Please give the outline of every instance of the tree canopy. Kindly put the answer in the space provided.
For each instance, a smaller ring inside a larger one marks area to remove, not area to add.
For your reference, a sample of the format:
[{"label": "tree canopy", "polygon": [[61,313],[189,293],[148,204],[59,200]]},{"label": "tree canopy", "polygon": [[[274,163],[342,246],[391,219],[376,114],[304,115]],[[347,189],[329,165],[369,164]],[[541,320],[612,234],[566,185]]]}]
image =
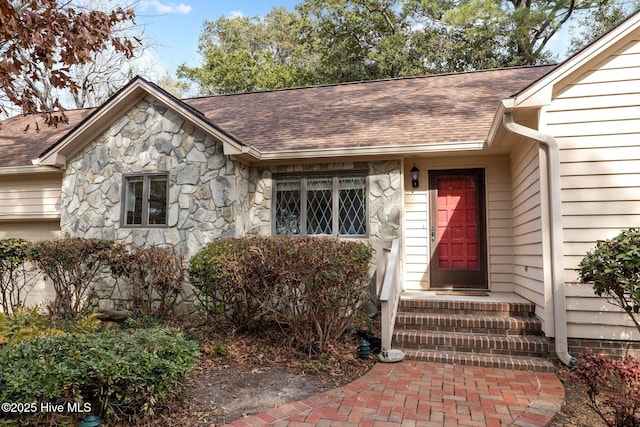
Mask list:
[{"label": "tree canopy", "polygon": [[580,40],[591,39],[632,11],[629,7],[620,7],[626,0],[339,0],[304,0],[291,11],[275,8],[265,17],[222,17],[214,21],[205,21],[198,48],[204,62],[195,68],[183,64],[178,71],[178,77],[196,82],[204,94],[227,93],[352,81],[547,63],[557,60],[548,47],[551,38],[578,17],[589,16],[600,24],[599,29],[582,34]]},{"label": "tree canopy", "polygon": [[64,115],[51,112],[62,107],[57,99],[52,101],[43,95],[52,88],[67,89],[76,94],[80,88],[79,84],[70,73],[71,66],[92,63],[97,54],[111,48],[116,52],[122,53],[127,58],[131,58],[139,40],[117,35],[114,30],[120,23],[134,21],[134,12],[119,7],[109,12],[93,10],[81,10],[71,7],[69,3],[56,0],[0,0],[0,93],[6,102],[16,105],[25,113],[47,112],[46,121],[50,125],[64,119]]}]

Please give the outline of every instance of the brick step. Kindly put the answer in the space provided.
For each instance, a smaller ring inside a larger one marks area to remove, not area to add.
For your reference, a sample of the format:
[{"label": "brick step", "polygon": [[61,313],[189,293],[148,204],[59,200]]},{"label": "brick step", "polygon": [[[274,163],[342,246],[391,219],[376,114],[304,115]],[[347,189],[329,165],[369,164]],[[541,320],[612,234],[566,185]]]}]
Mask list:
[{"label": "brick step", "polygon": [[535,307],[534,303],[522,302],[481,301],[470,300],[407,299],[401,299],[399,303],[398,312],[419,313],[423,312],[434,313],[463,314],[506,316],[534,317]]},{"label": "brick step", "polygon": [[411,313],[401,312],[397,314],[395,326],[396,330],[413,330],[417,329],[425,331],[472,333],[507,335],[542,335],[541,328],[541,321],[536,317],[506,316],[474,315],[439,313]]},{"label": "brick step", "polygon": [[548,357],[549,347],[546,338],[538,336],[507,336],[450,332],[438,332],[411,330],[394,330],[392,348],[398,348],[404,351],[411,350],[475,353],[490,355],[522,356],[531,357]]},{"label": "brick step", "polygon": [[536,357],[530,357],[508,356],[480,354],[475,353],[457,352],[453,353],[449,352],[422,350],[405,350],[405,359],[429,362],[454,364],[471,366],[520,370],[527,370],[539,372],[555,372],[555,366],[549,359]]}]

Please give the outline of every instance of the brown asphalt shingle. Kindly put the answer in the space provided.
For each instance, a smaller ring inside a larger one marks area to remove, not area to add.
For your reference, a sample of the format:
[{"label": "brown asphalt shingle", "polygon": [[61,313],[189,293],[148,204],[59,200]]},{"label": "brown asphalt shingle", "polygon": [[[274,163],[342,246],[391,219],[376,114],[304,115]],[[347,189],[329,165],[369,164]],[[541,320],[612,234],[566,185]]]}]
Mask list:
[{"label": "brown asphalt shingle", "polygon": [[94,109],[65,111],[70,123],[60,125],[56,128],[47,126],[39,115],[16,116],[0,122],[0,167],[27,166],[32,164],[31,160],[36,158],[46,149],[55,143],[91,113]]},{"label": "brown asphalt shingle", "polygon": [[355,147],[373,147],[430,143],[481,141],[486,138],[499,101],[519,91],[550,71],[552,66],[517,68],[346,84],[195,99],[187,100],[188,104],[205,114],[209,120],[234,135],[237,139],[262,151],[276,151],[280,150]]},{"label": "brown asphalt shingle", "polygon": [[[499,101],[521,90],[552,70],[551,66],[527,67],[333,85],[198,98],[185,100],[187,104],[203,113],[210,121],[242,142],[265,152],[327,148],[402,146],[412,144],[481,141],[486,138]],[[31,165],[32,160],[61,138],[93,110],[67,111],[70,123],[56,129],[48,128],[40,122],[40,133],[33,132],[33,116],[19,116],[3,121],[0,128],[0,167]],[[23,131],[30,122],[30,130]]]}]

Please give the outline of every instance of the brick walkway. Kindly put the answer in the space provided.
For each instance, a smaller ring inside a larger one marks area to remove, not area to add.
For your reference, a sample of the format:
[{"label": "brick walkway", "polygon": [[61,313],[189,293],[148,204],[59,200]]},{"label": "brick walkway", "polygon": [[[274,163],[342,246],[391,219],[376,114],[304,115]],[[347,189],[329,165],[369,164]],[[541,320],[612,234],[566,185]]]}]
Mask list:
[{"label": "brick walkway", "polygon": [[268,425],[293,427],[314,426],[444,426],[514,426],[529,427],[546,425],[561,407],[564,400],[564,388],[555,374],[413,361],[405,361],[395,364],[377,363],[371,371],[361,378],[347,385],[302,401],[290,403],[234,422],[229,425],[238,427]]}]

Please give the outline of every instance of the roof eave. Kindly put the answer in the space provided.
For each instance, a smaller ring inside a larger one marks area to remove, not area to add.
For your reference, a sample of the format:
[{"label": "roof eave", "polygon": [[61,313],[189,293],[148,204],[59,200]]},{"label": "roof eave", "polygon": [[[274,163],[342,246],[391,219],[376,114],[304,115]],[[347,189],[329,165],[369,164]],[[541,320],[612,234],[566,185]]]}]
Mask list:
[{"label": "roof eave", "polygon": [[136,78],[109,101],[99,108],[66,135],[51,149],[45,152],[38,158],[33,160],[34,165],[44,165],[60,167],[64,167],[68,158],[72,156],[88,142],[92,140],[107,128],[115,118],[131,108],[146,96],[151,95],[158,101],[224,144],[226,149],[230,151],[244,151],[247,147],[214,125],[204,116],[199,114],[185,103],[159,89],[142,78]]},{"label": "roof eave", "polygon": [[267,152],[260,152],[252,153],[253,157],[259,161],[272,161],[295,160],[325,158],[329,158],[385,156],[401,156],[419,154],[424,154],[424,155],[456,151],[479,151],[486,148],[486,142],[483,140],[475,140],[471,141],[466,141],[416,144],[397,146],[369,147],[351,147],[319,149],[291,150],[283,150]]},{"label": "roof eave", "polygon": [[19,175],[36,174],[45,173],[60,172],[60,168],[42,166],[38,165],[32,165],[30,166],[0,167],[0,176],[12,176]]},{"label": "roof eave", "polygon": [[553,95],[554,88],[561,82],[577,71],[581,69],[588,64],[598,60],[599,56],[616,43],[620,43],[629,37],[633,37],[634,31],[640,27],[640,11],[625,20],[605,34],[568,59],[542,78],[520,92],[514,96],[514,106],[519,107],[541,107],[550,103]]}]

